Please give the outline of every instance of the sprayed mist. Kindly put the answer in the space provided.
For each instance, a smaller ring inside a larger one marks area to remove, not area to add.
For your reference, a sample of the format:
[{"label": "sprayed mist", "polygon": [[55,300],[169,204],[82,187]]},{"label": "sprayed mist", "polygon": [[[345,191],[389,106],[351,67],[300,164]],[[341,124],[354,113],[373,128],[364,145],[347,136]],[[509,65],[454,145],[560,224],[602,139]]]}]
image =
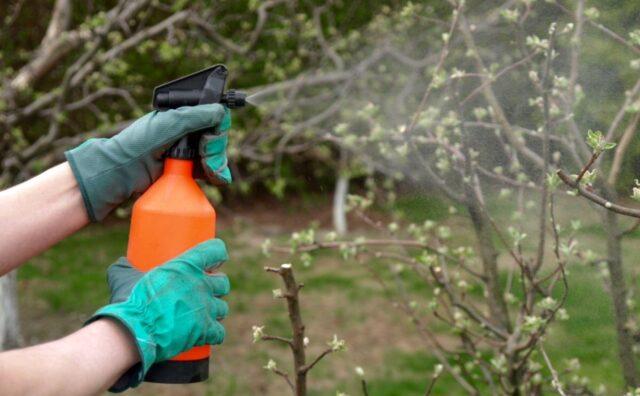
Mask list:
[{"label": "sprayed mist", "polygon": [[[459,20],[451,36],[449,32],[454,18],[450,10],[437,12],[423,5],[411,5],[400,11],[376,20],[341,51],[328,51],[328,61],[311,72],[253,93],[246,99],[284,129],[287,135],[283,140],[294,145],[297,139],[322,141],[327,140],[346,149],[352,162],[363,165],[370,170],[412,183],[417,188],[432,188],[434,176],[458,190],[464,188],[464,159],[470,157],[479,164],[484,177],[496,185],[507,179],[520,185],[534,187],[540,183],[541,176],[531,159],[516,152],[513,139],[519,141],[537,156],[541,156],[541,131],[544,124],[540,88],[544,72],[545,42],[550,22],[557,21],[558,31],[552,72],[558,99],[550,106],[555,117],[561,118],[559,104],[566,92],[570,63],[570,42],[573,32],[569,19],[559,14],[553,5],[543,4],[533,11],[519,39],[514,32],[517,27],[509,21],[514,17],[500,8],[486,6],[485,2],[467,6],[465,23],[474,41],[472,48],[462,33],[463,22]],[[592,118],[579,112],[567,115],[553,127],[558,139],[576,140],[566,119],[580,120]],[[612,77],[587,68],[575,87],[580,97],[582,79],[593,86]],[[552,144],[554,165],[571,164],[569,154]],[[513,138],[507,138],[500,117],[504,117],[511,125]],[[470,52],[473,47],[483,63],[484,71]],[[340,57],[344,68],[337,70],[333,57]],[[443,46],[447,46],[445,61],[440,63]],[[490,101],[495,100],[502,114],[496,114],[496,105]],[[489,94],[482,89],[489,84],[492,88]],[[422,103],[426,91],[429,99]]]}]

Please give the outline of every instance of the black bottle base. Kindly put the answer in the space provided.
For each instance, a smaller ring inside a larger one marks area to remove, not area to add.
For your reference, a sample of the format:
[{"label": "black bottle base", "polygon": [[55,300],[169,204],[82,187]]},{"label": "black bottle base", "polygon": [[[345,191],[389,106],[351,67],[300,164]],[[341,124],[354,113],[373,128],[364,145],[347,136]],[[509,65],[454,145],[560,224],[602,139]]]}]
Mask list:
[{"label": "black bottle base", "polygon": [[200,382],[207,380],[209,376],[209,358],[193,361],[174,361],[170,360],[157,363],[152,365],[145,377],[144,381],[149,382],[171,384],[184,384]]}]

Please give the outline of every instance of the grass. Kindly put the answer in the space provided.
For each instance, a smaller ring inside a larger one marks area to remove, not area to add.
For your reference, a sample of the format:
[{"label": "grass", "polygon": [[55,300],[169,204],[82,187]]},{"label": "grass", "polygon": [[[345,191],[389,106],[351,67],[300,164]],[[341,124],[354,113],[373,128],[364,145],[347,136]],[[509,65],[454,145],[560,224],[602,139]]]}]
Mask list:
[{"label": "grass", "polygon": [[[335,395],[337,390],[359,396],[359,380],[352,371],[355,366],[364,367],[372,396],[423,395],[437,360],[428,351],[404,316],[390,306],[383,292],[362,266],[346,264],[330,253],[317,254],[311,267],[305,268],[296,264],[298,278],[305,283],[302,304],[312,345],[308,352],[311,357],[324,347],[335,331],[347,340],[349,351],[320,364],[310,377],[312,395]],[[276,359],[281,367],[286,368],[289,358],[287,349],[269,344],[251,344],[251,325],[263,323],[270,334],[289,335],[288,321],[283,301],[271,299],[271,290],[281,286],[278,278],[263,271],[265,265],[276,265],[289,259],[285,256],[266,258],[260,254],[259,242],[265,235],[257,225],[224,226],[222,236],[228,243],[233,260],[224,269],[232,281],[232,293],[229,298],[231,314],[226,323],[228,334],[224,347],[214,349],[214,378],[183,393],[176,389],[147,384],[132,393],[141,395],[196,394],[236,395],[245,394],[281,395],[287,391],[280,379],[265,372],[262,367],[270,357]],[[25,265],[19,274],[24,327],[30,344],[57,337],[78,327],[98,307],[106,303],[108,295],[105,279],[105,268],[120,256],[126,247],[127,224],[116,224],[108,227],[92,226],[57,245],[44,254]],[[605,384],[609,394],[622,393],[622,381],[617,359],[611,305],[602,280],[594,268],[573,264],[570,269],[570,293],[566,305],[570,319],[554,326],[545,341],[546,349],[557,368],[562,369],[567,359],[578,357],[583,365],[579,374],[589,377],[592,385]],[[399,199],[398,207],[405,217],[417,222],[428,218],[456,223],[460,216],[449,217],[448,205],[438,198],[404,197]],[[595,220],[588,217],[579,237],[595,250],[601,249],[604,234]],[[422,282],[408,271],[400,275],[410,293],[426,302],[430,294]],[[435,384],[433,395],[463,394],[450,376],[444,374]],[[473,243],[473,235],[460,225],[454,231],[454,243]],[[498,217],[505,217],[512,208],[509,202],[493,204]],[[585,208],[562,210],[561,216],[567,220]],[[635,254],[635,244],[627,242],[624,249],[628,260]],[[473,289],[470,295],[478,297],[482,291]]]},{"label": "grass", "polygon": [[560,322],[559,326],[555,326],[552,334],[548,337],[547,350],[551,358],[562,367],[567,358],[578,358],[581,363],[582,369],[580,374],[588,377],[593,385],[603,384],[607,386],[609,394],[622,394],[622,379],[616,352],[617,348],[615,331],[613,325],[613,315],[610,299],[604,289],[602,280],[593,269],[583,268],[579,271],[575,269],[570,276],[570,292],[565,306],[570,317],[567,321]]},{"label": "grass", "polygon": [[[407,395],[412,394],[419,395],[423,395],[430,382],[430,374],[433,370],[433,368],[438,362],[436,358],[425,352],[416,352],[410,353],[393,351],[388,353],[386,359],[390,363],[386,366],[385,371],[379,379],[375,379],[370,383],[371,393],[378,396]],[[433,391],[434,394],[454,394],[461,391],[459,386],[450,376],[443,376],[436,381]]]},{"label": "grass", "polygon": [[442,220],[448,216],[450,205],[445,201],[437,196],[423,195],[406,195],[398,198],[394,208],[406,219],[412,222],[420,223],[426,220]]}]

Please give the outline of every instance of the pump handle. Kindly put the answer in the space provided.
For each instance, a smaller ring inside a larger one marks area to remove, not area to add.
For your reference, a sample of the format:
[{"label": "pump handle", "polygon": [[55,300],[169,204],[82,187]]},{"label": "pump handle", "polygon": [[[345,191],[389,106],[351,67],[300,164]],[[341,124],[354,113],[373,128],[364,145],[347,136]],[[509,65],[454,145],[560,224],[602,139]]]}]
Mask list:
[{"label": "pump handle", "polygon": [[[200,104],[221,103],[230,108],[236,108],[243,107],[246,103],[246,94],[233,90],[224,91],[228,71],[225,65],[218,64],[194,73],[155,87],[152,102],[154,109],[162,111],[187,106],[194,106]],[[197,156],[199,135],[194,133],[181,139],[166,151],[166,157],[180,159],[192,159]]]},{"label": "pump handle", "polygon": [[217,64],[208,68],[155,87],[153,94],[153,107],[158,110],[163,110],[172,109],[184,106],[192,106],[200,104],[217,103],[221,103],[226,105],[230,108],[234,108],[243,107],[246,103],[246,94],[235,90],[230,90],[225,93],[224,89],[228,72],[227,67],[221,64]]}]

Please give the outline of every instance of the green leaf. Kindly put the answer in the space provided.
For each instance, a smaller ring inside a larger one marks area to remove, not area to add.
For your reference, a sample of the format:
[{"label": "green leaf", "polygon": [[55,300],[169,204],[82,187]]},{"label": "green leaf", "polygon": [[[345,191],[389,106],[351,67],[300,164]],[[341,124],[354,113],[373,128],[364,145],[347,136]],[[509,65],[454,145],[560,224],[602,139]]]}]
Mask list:
[{"label": "green leaf", "polygon": [[601,131],[595,131],[589,130],[587,133],[587,138],[586,140],[588,145],[593,149],[594,153],[600,153],[603,151],[613,149],[616,145],[616,143],[610,142],[606,142],[603,135]]},{"label": "green leaf", "polygon": [[596,131],[588,130],[587,135],[587,144],[595,151],[598,147],[600,142],[603,138],[602,136],[602,132],[598,131]]},{"label": "green leaf", "polygon": [[557,174],[558,173],[552,172],[547,175],[547,184],[550,190],[553,191],[561,184],[561,180]]},{"label": "green leaf", "polygon": [[630,36],[631,42],[635,45],[640,46],[640,29],[636,30],[635,30],[629,33],[629,38]]}]

